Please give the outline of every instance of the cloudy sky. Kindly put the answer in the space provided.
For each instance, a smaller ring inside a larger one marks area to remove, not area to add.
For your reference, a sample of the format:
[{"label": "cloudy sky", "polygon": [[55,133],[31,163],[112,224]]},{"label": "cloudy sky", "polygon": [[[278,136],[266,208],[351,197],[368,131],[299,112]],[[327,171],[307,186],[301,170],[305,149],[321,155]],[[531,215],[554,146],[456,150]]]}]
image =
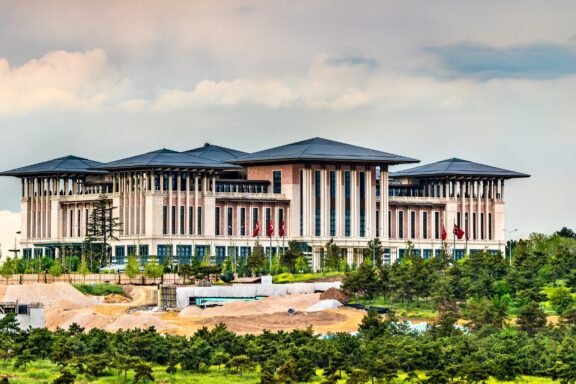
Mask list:
[{"label": "cloudy sky", "polygon": [[[317,136],[329,138],[421,159],[425,163],[456,156],[534,175],[529,179],[513,181],[507,191],[508,228],[519,228],[519,233],[551,232],[563,226],[576,227],[576,22],[576,3],[572,0],[508,0],[467,2],[456,0],[359,1],[355,0],[298,1],[164,1],[1,0],[0,5],[0,168],[5,170],[69,154],[107,161],[165,147],[183,151],[209,142],[250,151]],[[0,180],[0,239],[5,253],[19,227],[19,184],[16,179],[4,178]]]}]

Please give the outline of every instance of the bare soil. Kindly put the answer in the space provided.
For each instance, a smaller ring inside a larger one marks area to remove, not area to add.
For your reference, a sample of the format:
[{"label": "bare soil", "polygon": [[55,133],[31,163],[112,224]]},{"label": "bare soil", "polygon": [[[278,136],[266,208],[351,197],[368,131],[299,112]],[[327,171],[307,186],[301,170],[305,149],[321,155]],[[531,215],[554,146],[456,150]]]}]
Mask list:
[{"label": "bare soil", "polygon": [[[256,301],[244,302],[229,302],[217,307],[204,309],[190,307],[178,312],[154,312],[140,309],[156,303],[157,291],[156,287],[140,286],[125,287],[128,297],[114,298],[115,303],[107,303],[105,299],[85,296],[68,283],[55,283],[51,284],[39,284],[0,286],[0,301],[18,301],[22,303],[40,302],[45,305],[46,326],[50,329],[66,328],[75,323],[87,329],[98,328],[111,331],[138,328],[145,329],[153,326],[160,332],[178,335],[190,335],[205,326],[211,328],[220,323],[226,324],[231,330],[240,334],[253,333],[260,333],[266,330],[278,331],[283,330],[305,329],[311,326],[315,332],[321,333],[338,332],[352,332],[356,330],[365,312],[348,308],[342,308],[306,314],[306,309],[320,301],[320,294],[303,294],[271,297]],[[288,315],[288,308],[293,308],[297,311],[295,316]]]}]

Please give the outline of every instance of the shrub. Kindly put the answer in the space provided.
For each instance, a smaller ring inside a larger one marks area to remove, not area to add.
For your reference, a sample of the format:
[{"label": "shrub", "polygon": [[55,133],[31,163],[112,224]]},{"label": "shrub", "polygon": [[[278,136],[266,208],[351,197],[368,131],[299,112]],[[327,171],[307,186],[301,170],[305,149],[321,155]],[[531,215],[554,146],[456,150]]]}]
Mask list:
[{"label": "shrub", "polygon": [[119,286],[114,284],[103,283],[101,284],[74,284],[74,287],[84,294],[87,294],[95,296],[105,296],[111,294],[118,294],[122,295],[125,293],[123,288]]}]

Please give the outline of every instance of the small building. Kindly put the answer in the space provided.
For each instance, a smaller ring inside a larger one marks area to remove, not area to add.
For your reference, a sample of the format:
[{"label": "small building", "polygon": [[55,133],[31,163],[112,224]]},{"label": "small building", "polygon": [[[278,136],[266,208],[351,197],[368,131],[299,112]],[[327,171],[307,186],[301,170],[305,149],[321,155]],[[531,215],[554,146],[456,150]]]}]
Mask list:
[{"label": "small building", "polygon": [[17,302],[4,302],[0,304],[0,319],[4,318],[9,313],[16,313],[16,317],[19,323],[20,328],[24,330],[31,328],[45,328],[45,312],[44,305],[40,303],[35,303],[25,304]]}]

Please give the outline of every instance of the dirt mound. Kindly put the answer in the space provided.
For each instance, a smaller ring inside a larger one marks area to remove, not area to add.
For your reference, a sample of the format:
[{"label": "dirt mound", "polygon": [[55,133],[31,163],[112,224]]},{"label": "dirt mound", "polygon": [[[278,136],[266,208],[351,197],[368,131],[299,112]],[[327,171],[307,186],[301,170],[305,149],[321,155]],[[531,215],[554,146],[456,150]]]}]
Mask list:
[{"label": "dirt mound", "polygon": [[10,302],[17,301],[24,304],[35,303],[42,303],[47,309],[54,308],[65,310],[83,308],[93,305],[94,301],[84,295],[70,284],[58,282],[59,283],[46,284],[38,283],[22,285],[11,285],[7,286],[1,301]]},{"label": "dirt mound", "polygon": [[304,311],[309,307],[319,302],[320,294],[294,294],[277,297],[267,297],[263,299],[254,301],[236,301],[224,303],[220,306],[211,308],[203,309],[193,306],[183,309],[180,313],[180,317],[207,317],[230,316],[245,316],[280,313],[287,313],[289,308],[294,308],[298,311]]},{"label": "dirt mound", "polygon": [[131,299],[122,295],[116,294],[109,294],[111,295],[107,295],[104,299],[104,302],[110,304],[114,304],[127,303],[131,302]]},{"label": "dirt mound", "polygon": [[342,303],[336,300],[328,299],[330,300],[322,300],[319,302],[309,307],[306,311],[309,312],[316,312],[334,309],[336,309],[342,306]]},{"label": "dirt mound", "polygon": [[321,294],[320,297],[321,300],[336,300],[342,303],[344,303],[351,299],[350,298],[350,297],[340,290],[335,288],[329,288],[329,289]]},{"label": "dirt mound", "polygon": [[228,329],[241,334],[249,333],[254,334],[258,334],[266,330],[274,331],[283,330],[305,329],[311,326],[315,328],[323,326],[330,326],[338,322],[343,322],[347,319],[345,315],[335,312],[317,312],[313,313],[298,313],[293,316],[287,314],[279,313],[268,315],[242,316],[238,317],[216,317],[205,320],[199,323],[210,328],[222,323],[226,325]]}]

